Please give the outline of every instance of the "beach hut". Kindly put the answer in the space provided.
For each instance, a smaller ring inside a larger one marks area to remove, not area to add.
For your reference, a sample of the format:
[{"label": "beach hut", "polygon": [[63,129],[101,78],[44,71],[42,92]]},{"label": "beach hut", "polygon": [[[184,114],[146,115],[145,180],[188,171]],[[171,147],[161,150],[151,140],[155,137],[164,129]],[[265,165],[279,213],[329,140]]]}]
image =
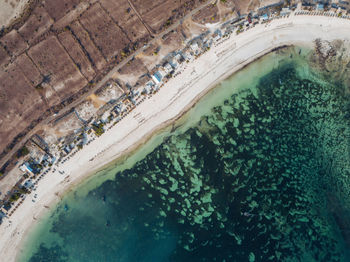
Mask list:
[{"label": "beach hut", "polygon": [[152,79],[156,84],[156,85],[160,84],[163,78],[163,76],[160,71],[155,72],[151,77]]},{"label": "beach hut", "polygon": [[265,14],[260,17],[262,18],[260,18],[262,22],[264,22],[268,20],[269,18],[267,14],[265,12]]},{"label": "beach hut", "polygon": [[318,5],[317,3],[316,10],[319,11],[324,11],[324,5],[319,3]]}]

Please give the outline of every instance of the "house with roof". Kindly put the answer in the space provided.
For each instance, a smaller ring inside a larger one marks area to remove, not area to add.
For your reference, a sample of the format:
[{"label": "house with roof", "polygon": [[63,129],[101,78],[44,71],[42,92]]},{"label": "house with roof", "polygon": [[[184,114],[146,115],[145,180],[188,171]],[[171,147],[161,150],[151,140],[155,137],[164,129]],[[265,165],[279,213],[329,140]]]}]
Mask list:
[{"label": "house with roof", "polygon": [[324,11],[324,5],[320,3],[319,2],[316,6],[316,10],[319,11]]},{"label": "house with roof", "polygon": [[155,85],[159,85],[162,81],[162,79],[163,79],[165,75],[164,72],[163,72],[159,70],[160,71],[157,71],[151,76],[152,80],[157,84]]},{"label": "house with roof", "polygon": [[165,63],[163,67],[166,74],[167,75],[168,75],[173,72],[173,67],[169,64],[171,63]]},{"label": "house with roof", "polygon": [[266,13],[260,17],[260,20],[263,22],[267,21],[269,18],[269,17]]},{"label": "house with roof", "polygon": [[290,14],[291,12],[292,11],[288,8],[282,8],[281,13],[280,11],[280,15],[285,16]]},{"label": "house with roof", "polygon": [[34,186],[34,182],[30,179],[29,179],[25,181],[23,185],[23,187],[25,187],[27,189],[32,189]]},{"label": "house with roof", "polygon": [[20,167],[19,165],[19,168],[22,172],[27,173],[34,174],[34,170],[33,170],[28,162],[23,163]]},{"label": "house with roof", "polygon": [[199,52],[199,46],[197,42],[195,42],[190,45],[190,49],[192,50],[195,55],[197,55]]},{"label": "house with roof", "polygon": [[176,62],[179,64],[182,64],[180,63],[184,62],[184,60],[183,56],[179,53],[177,54],[176,54],[173,60],[171,61]]}]

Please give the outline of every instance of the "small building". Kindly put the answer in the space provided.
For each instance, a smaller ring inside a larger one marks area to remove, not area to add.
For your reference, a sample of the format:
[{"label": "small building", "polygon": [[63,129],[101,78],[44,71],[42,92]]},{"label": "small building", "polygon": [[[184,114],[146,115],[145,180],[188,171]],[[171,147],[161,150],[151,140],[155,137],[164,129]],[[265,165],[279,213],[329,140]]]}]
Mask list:
[{"label": "small building", "polygon": [[163,76],[160,71],[155,72],[152,76],[151,75],[153,81],[158,85],[159,84],[160,84],[163,78]]},{"label": "small building", "polygon": [[261,16],[260,19],[263,23],[264,22],[268,20],[269,18],[267,14],[265,14]]},{"label": "small building", "polygon": [[5,216],[6,218],[6,214],[0,210],[0,226],[2,223],[2,221]]},{"label": "small building", "polygon": [[154,87],[155,83],[151,80],[147,82],[146,85],[147,86],[152,87],[150,88]]},{"label": "small building", "polygon": [[184,60],[183,56],[179,53],[177,54],[176,54],[173,61],[175,60],[178,64],[181,64]]},{"label": "small building", "polygon": [[31,168],[29,163],[27,162],[26,162],[22,164],[19,168],[22,172],[34,174],[33,169]]},{"label": "small building", "polygon": [[51,164],[54,164],[56,161],[56,157],[54,155],[51,159]]},{"label": "small building", "polygon": [[195,55],[199,54],[199,46],[197,42],[195,42],[190,45],[190,49],[192,50]]},{"label": "small building", "polygon": [[222,31],[219,29],[218,29],[213,33],[212,37],[213,41],[219,41],[222,37]]},{"label": "small building", "polygon": [[118,111],[114,110],[111,112],[111,116],[114,118],[118,117],[119,114]]},{"label": "small building", "polygon": [[178,67],[178,64],[177,59],[173,59],[169,60],[169,62],[170,66],[171,65],[174,70]]},{"label": "small building", "polygon": [[319,11],[324,11],[324,5],[319,3],[319,4],[316,5],[316,10]]},{"label": "small building", "polygon": [[166,63],[163,68],[164,68],[164,70],[167,76],[169,74],[173,71],[173,67],[168,63]]},{"label": "small building", "polygon": [[63,149],[66,154],[68,155],[71,151],[70,147],[67,145],[63,148]]},{"label": "small building", "polygon": [[282,8],[281,13],[280,11],[280,15],[285,16],[290,14],[291,12],[292,11],[288,8]]},{"label": "small building", "polygon": [[34,184],[32,180],[30,179],[28,180],[26,180],[23,185],[23,187],[25,187],[27,189],[32,189],[34,186]]},{"label": "small building", "polygon": [[101,117],[101,121],[104,123],[107,123],[108,121],[109,115],[110,117],[110,113],[111,112],[107,111],[103,113]]}]

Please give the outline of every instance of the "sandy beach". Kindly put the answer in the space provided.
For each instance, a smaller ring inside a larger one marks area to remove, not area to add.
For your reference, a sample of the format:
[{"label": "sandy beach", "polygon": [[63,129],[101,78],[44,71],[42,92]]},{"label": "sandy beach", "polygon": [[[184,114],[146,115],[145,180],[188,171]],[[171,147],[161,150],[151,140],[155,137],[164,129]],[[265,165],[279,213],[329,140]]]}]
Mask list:
[{"label": "sandy beach", "polygon": [[[50,172],[39,182],[37,190],[28,195],[22,204],[9,219],[6,218],[0,228],[0,243],[1,261],[11,262],[16,260],[21,252],[21,244],[26,235],[41,215],[47,212],[47,207],[54,205],[67,190],[114,160],[132,151],[142,144],[158,130],[172,122],[194,105],[200,98],[224,79],[253,61],[274,49],[284,45],[301,45],[313,46],[313,41],[318,38],[329,40],[349,38],[350,20],[333,17],[319,16],[294,16],[293,14],[289,17],[277,19],[267,24],[259,24],[249,30],[238,35],[233,34],[225,40],[221,40],[208,51],[195,60],[185,65],[185,69],[178,75],[170,80],[154,95],[139,105],[119,123],[79,151],[67,161],[56,168],[56,172]],[[33,194],[37,194],[36,202],[32,202]]]}]

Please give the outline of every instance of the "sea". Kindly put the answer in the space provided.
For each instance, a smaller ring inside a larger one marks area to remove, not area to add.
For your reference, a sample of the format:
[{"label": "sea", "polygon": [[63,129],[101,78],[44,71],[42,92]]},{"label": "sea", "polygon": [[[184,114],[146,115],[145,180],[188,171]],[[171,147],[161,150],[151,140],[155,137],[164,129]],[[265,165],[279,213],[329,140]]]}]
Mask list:
[{"label": "sea", "polygon": [[155,134],[147,143],[123,159],[115,162],[72,190],[33,227],[24,242],[19,258],[19,262],[110,262],[133,262],[254,261],[350,261],[350,87],[325,76],[309,63],[312,49],[297,47],[287,47],[272,52],[252,63],[214,88],[177,122]]}]

